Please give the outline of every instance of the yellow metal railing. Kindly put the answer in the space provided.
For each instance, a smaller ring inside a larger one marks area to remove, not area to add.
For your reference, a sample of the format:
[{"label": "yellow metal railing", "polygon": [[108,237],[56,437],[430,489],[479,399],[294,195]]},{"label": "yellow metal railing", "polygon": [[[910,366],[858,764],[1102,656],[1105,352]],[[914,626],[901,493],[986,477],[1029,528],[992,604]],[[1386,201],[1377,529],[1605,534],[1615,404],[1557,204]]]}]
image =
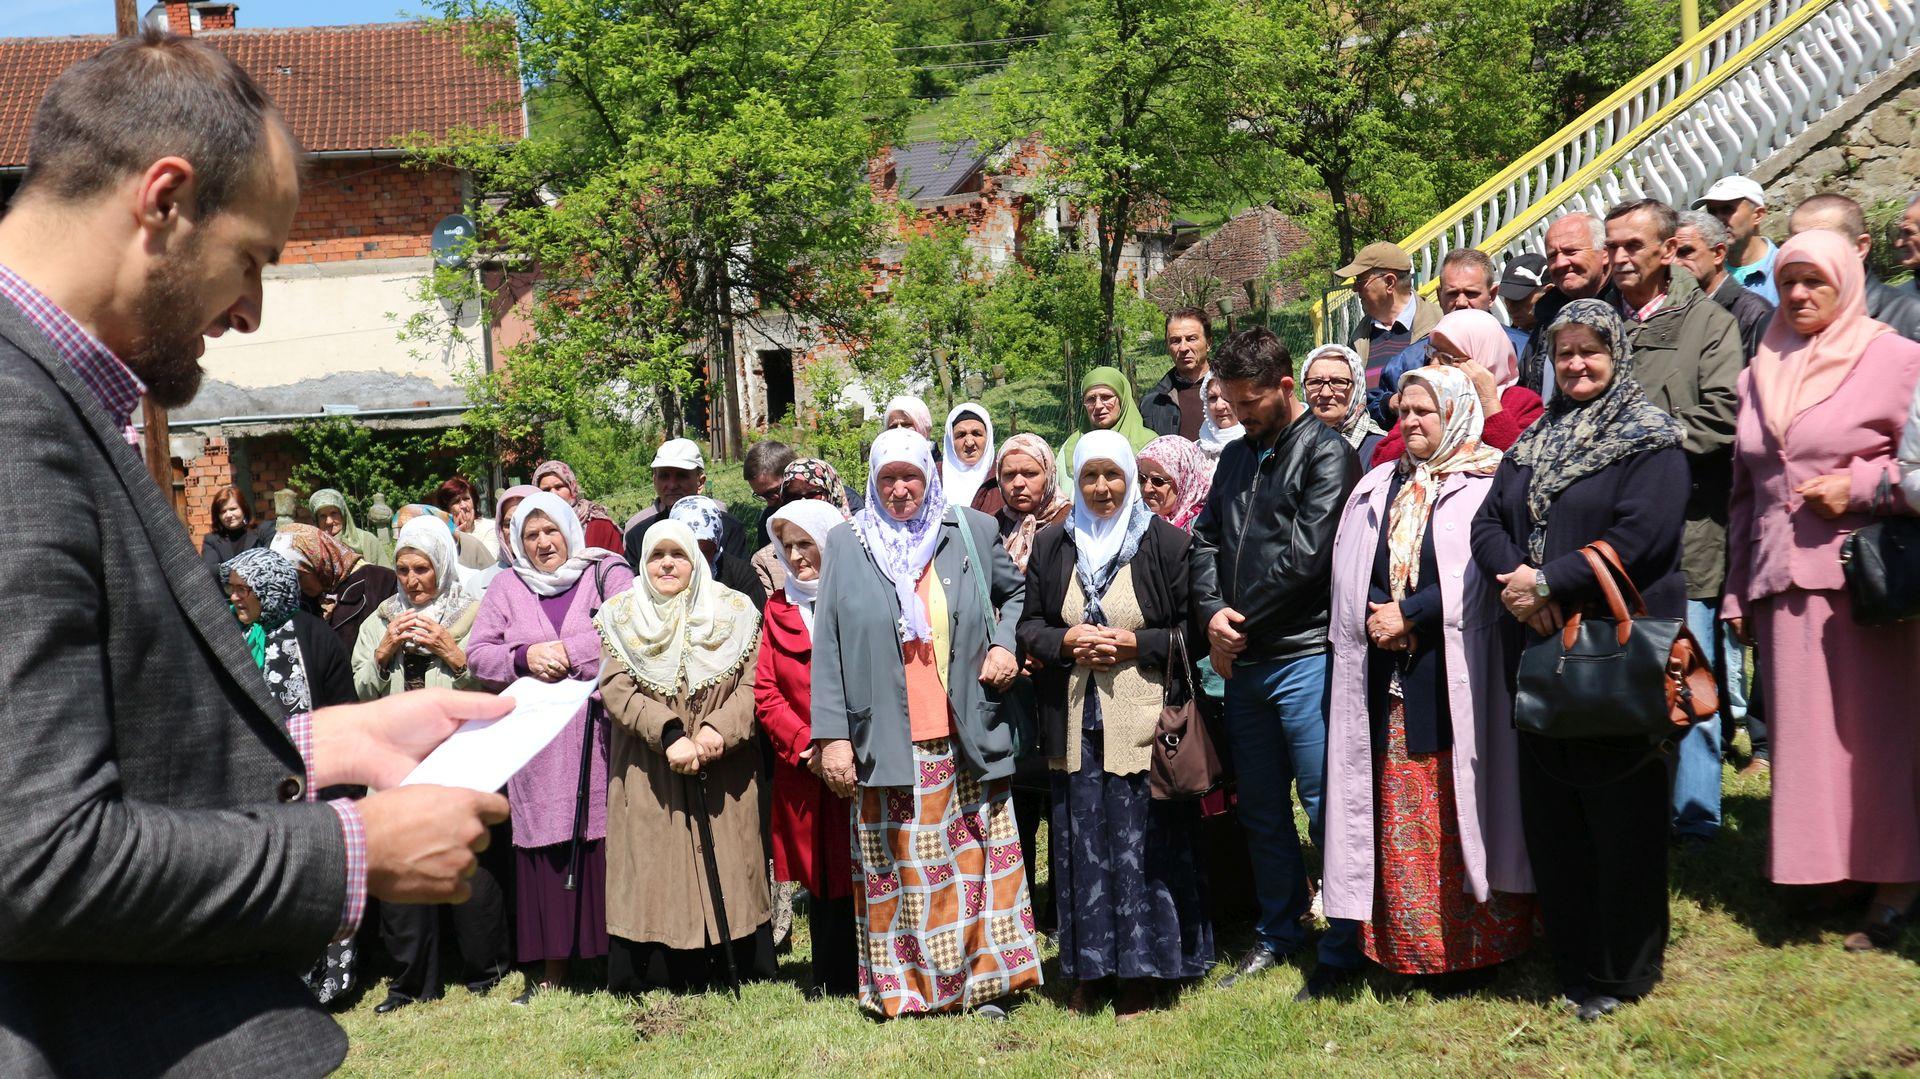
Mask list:
[{"label": "yellow metal railing", "polygon": [[[1501,217],[1500,200],[1524,195],[1525,205],[1485,237],[1460,235],[1452,246],[1476,246],[1494,253],[1506,244],[1494,245],[1493,238],[1516,235],[1527,226],[1515,227],[1521,219],[1537,220],[1563,203],[1557,196],[1578,178],[1592,175],[1603,160],[1610,164],[1693,101],[1832,1],[1809,0],[1751,41],[1740,41],[1742,24],[1794,5],[1793,0],[1744,0],[1647,69],[1400,241],[1400,246],[1414,257],[1416,269],[1428,262],[1422,292],[1429,294],[1437,287],[1438,258],[1422,259],[1422,252],[1449,232],[1464,233],[1469,222],[1484,228],[1489,214]],[[1353,301],[1352,290],[1342,289],[1327,294],[1313,312],[1315,338],[1325,341],[1329,314]],[[1592,156],[1569,174],[1553,175],[1553,166],[1574,155],[1584,140]],[[1527,182],[1539,172],[1546,190],[1535,198]],[[1649,109],[1641,98],[1666,99]],[[1617,130],[1623,119],[1630,121],[1626,130]],[[1609,143],[1604,147],[1591,145],[1597,140]]]}]

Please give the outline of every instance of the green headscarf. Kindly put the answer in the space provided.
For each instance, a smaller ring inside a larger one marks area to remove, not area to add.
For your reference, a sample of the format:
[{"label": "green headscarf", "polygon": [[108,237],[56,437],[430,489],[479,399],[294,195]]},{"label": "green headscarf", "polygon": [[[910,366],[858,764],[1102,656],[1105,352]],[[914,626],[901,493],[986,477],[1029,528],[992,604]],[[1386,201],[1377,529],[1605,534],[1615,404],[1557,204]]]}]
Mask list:
[{"label": "green headscarf", "polygon": [[343,495],[335,489],[321,489],[311,495],[308,503],[317,524],[320,511],[327,508],[337,509],[343,517],[343,531],[334,539],[359,554],[367,563],[393,568],[394,553],[391,547],[374,533],[358,528],[356,523]]},{"label": "green headscarf", "polygon": [[[1121,411],[1118,420],[1111,429],[1126,437],[1136,454],[1157,435],[1143,424],[1137,409],[1132,389],[1123,372],[1109,365],[1091,369],[1081,380],[1079,393],[1082,400],[1094,386],[1104,386],[1114,391],[1120,400]],[[1059,461],[1071,462],[1080,434],[1093,429],[1086,417],[1084,406],[1078,406],[1080,411],[1080,430],[1068,438],[1060,451]]]}]

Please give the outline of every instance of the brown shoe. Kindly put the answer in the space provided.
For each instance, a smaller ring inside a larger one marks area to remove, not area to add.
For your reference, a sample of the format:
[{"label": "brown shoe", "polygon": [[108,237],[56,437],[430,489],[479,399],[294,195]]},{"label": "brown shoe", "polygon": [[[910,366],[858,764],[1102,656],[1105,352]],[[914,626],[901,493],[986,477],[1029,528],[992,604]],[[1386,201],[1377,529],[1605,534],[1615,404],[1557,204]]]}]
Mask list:
[{"label": "brown shoe", "polygon": [[1114,1002],[1115,1022],[1124,1023],[1151,1013],[1158,1005],[1156,989],[1150,982],[1135,980],[1122,983]]},{"label": "brown shoe", "polygon": [[1748,778],[1770,774],[1770,761],[1766,758],[1756,756],[1737,772],[1738,776]]},{"label": "brown shoe", "polygon": [[1874,902],[1869,908],[1867,919],[1863,926],[1846,937],[1842,944],[1847,952],[1860,953],[1878,950],[1892,950],[1898,943],[1907,925],[1908,918],[1894,906]]}]

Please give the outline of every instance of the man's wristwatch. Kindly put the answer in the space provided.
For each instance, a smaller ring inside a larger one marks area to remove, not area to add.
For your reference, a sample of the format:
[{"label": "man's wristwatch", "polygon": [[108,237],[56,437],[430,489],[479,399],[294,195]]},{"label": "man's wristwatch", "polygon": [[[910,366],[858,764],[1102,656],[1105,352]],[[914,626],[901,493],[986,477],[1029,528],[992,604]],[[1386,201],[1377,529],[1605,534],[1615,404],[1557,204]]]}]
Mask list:
[{"label": "man's wristwatch", "polygon": [[1538,597],[1543,599],[1550,598],[1551,592],[1547,577],[1543,570],[1538,570],[1533,588],[1534,594]]}]

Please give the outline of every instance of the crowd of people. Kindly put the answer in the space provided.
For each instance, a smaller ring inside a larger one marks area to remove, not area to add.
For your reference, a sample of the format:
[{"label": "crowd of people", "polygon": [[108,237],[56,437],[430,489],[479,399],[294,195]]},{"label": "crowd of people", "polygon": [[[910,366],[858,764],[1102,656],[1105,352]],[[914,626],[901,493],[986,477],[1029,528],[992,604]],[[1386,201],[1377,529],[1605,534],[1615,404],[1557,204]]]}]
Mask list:
[{"label": "crowd of people", "polygon": [[[968,1010],[992,1016],[1042,980],[1040,935],[1053,936],[1073,1007],[1142,1015],[1216,965],[1215,891],[1250,875],[1256,940],[1221,981],[1228,988],[1312,945],[1318,957],[1299,997],[1328,997],[1371,964],[1446,996],[1486,987],[1503,965],[1543,943],[1567,1004],[1590,1021],[1652,991],[1663,975],[1671,847],[1712,842],[1736,723],[1750,729],[1749,768],[1773,775],[1770,875],[1813,910],[1862,903],[1849,951],[1893,948],[1920,898],[1920,736],[1883,703],[1920,655],[1920,628],[1856,624],[1836,551],[1847,533],[1920,492],[1920,345],[1909,339],[1920,298],[1874,280],[1860,207],[1826,194],[1795,208],[1784,245],[1759,237],[1765,194],[1734,176],[1685,212],[1648,199],[1554,221],[1542,255],[1449,254],[1433,301],[1416,293],[1406,252],[1377,242],[1344,267],[1368,315],[1354,339],[1293,356],[1263,327],[1215,338],[1206,311],[1183,308],[1166,321],[1172,369],[1138,400],[1120,369],[1097,367],[1080,380],[1081,425],[1057,450],[1029,431],[1003,438],[983,405],[961,402],[938,429],[918,397],[885,404],[859,493],[828,462],[767,441],[747,454],[743,476],[763,505],[750,526],[709,495],[700,446],[672,438],[652,458],[656,500],[619,527],[564,461],[543,462],[481,517],[466,479],[397,514],[392,544],[359,527],[339,491],[311,495],[312,524],[255,522],[238,491],[222,492],[205,544],[256,662],[289,714],[433,686],[498,689],[518,678],[596,680],[599,693],[508,787],[510,855],[484,860],[467,903],[449,909],[382,904],[378,936],[398,967],[380,1012],[441,993],[443,922],[457,940],[461,981],[482,992],[525,963],[529,998],[604,956],[609,989],[696,991],[733,979],[773,977],[794,893],[805,892],[814,951],[808,986],[886,1016]],[[1515,727],[1519,661],[1617,589],[1689,629],[1712,663],[1720,711],[1666,737],[1555,737]],[[1168,796],[1150,781],[1164,712],[1179,698],[1194,701],[1228,765],[1206,797]],[[308,977],[324,1000],[353,985],[360,959],[349,940],[333,946]],[[1245,834],[1239,866],[1210,864],[1200,827],[1230,813]],[[1900,250],[1920,265],[1920,198],[1897,225]]]}]

